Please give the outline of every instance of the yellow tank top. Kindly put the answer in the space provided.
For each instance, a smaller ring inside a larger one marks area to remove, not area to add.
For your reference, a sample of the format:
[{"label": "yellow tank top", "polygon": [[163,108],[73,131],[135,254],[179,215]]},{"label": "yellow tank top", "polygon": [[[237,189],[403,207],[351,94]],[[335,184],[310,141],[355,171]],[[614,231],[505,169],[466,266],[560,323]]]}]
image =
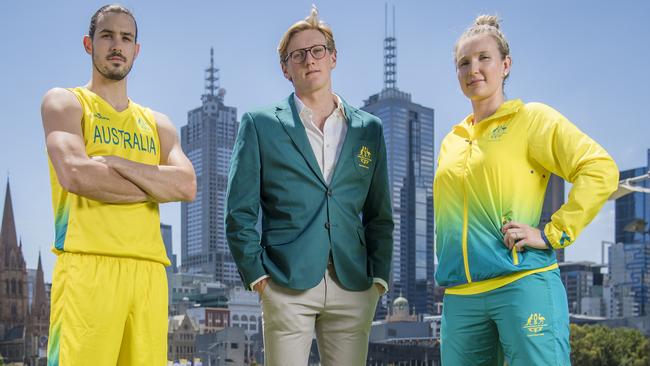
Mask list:
[{"label": "yellow tank top", "polygon": [[[55,223],[55,232],[54,253],[71,252],[145,259],[159,262],[165,265],[169,265],[160,230],[159,205],[154,202],[148,202],[128,204],[113,204],[96,201],[66,191],[59,183],[54,169],[50,161],[50,176]],[[141,106],[129,100],[128,108],[119,112],[99,96],[85,88],[80,87],[69,90],[77,97],[82,107],[83,113],[81,124],[87,156],[104,156],[111,155],[146,164],[158,165],[160,161],[160,144],[155,120],[150,109]]]}]

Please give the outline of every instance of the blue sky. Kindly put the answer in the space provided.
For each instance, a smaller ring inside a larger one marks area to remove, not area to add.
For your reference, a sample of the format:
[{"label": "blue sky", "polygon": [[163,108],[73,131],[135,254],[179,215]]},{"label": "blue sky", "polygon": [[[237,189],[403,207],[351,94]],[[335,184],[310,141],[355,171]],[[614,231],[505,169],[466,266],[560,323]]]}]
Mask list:
[{"label": "blue sky", "polygon": [[[503,19],[502,28],[512,47],[513,67],[506,91],[508,97],[543,102],[553,106],[605,147],[623,170],[646,165],[646,149],[650,148],[647,106],[650,101],[650,32],[646,24],[650,14],[650,1],[597,2],[593,1],[478,1],[446,2],[429,0],[396,2],[397,44],[398,48],[397,87],[411,93],[415,102],[434,108],[436,147],[452,125],[467,115],[471,108],[458,87],[452,57],[453,44],[478,13],[496,13]],[[221,69],[221,86],[226,89],[225,103],[238,108],[238,115],[250,109],[276,101],[291,93],[291,86],[281,75],[275,47],[286,28],[308,14],[312,1],[188,1],[184,2],[124,1],[138,19],[141,53],[128,80],[131,99],[169,115],[178,128],[187,123],[187,111],[200,105],[210,46],[215,48],[215,65]],[[50,279],[55,257],[49,250],[54,235],[48,170],[39,110],[42,95],[51,87],[84,85],[90,78],[91,64],[80,43],[92,14],[104,2],[90,1],[22,1],[0,3],[0,42],[3,46],[0,98],[0,174],[10,177],[18,235],[22,237],[28,267],[35,267],[39,248],[43,253],[46,277]],[[334,90],[353,105],[361,106],[364,99],[382,89],[382,43],[384,35],[384,1],[316,1],[322,18],[333,27],[338,49],[338,65],[333,76]],[[567,251],[568,260],[599,260],[601,240],[613,240],[613,206],[611,202]],[[161,210],[162,221],[173,225],[175,251],[180,254],[180,205],[164,204]]]}]

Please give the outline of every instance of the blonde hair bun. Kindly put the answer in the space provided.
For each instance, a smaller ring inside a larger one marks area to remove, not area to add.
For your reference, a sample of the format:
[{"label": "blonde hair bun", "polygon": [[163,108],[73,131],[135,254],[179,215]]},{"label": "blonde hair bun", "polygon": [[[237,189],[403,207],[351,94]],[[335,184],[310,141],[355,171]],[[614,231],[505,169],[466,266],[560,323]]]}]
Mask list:
[{"label": "blonde hair bun", "polygon": [[[461,36],[454,46],[454,62],[457,62],[457,56],[458,46],[461,41],[470,37],[484,34],[488,35],[494,39],[498,47],[498,49],[502,59],[504,59],[510,55],[510,50],[509,45],[504,35],[500,29],[499,23],[500,21],[499,17],[495,15],[491,15],[483,14],[476,17],[473,23]],[[504,81],[508,78],[509,74],[504,75]]]},{"label": "blonde hair bun", "polygon": [[479,26],[484,25],[495,27],[496,29],[500,29],[499,22],[499,18],[495,15],[480,15],[475,19],[474,24],[475,26]]}]

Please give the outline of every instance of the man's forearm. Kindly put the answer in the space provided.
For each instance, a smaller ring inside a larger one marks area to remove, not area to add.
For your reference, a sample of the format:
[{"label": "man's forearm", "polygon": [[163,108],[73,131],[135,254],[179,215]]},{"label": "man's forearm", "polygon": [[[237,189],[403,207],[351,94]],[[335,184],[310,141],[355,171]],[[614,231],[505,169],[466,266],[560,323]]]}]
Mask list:
[{"label": "man's forearm", "polygon": [[70,192],[90,199],[107,203],[131,203],[144,202],[150,200],[145,192],[132,182],[126,179],[113,169],[103,164],[93,161],[89,161],[70,169],[65,178],[59,177],[60,183]]},{"label": "man's forearm", "polygon": [[137,186],[157,202],[185,201],[189,201],[193,199],[195,194],[196,188],[195,176],[192,170],[173,166],[159,165],[149,165],[113,157],[105,157],[108,165],[114,169],[122,176]]},{"label": "man's forearm", "polygon": [[124,204],[127,203],[139,203],[149,201],[151,201],[147,194],[138,187],[127,180],[123,179],[128,183],[123,183],[124,187],[111,192],[100,188],[94,189],[90,188],[86,191],[78,195],[80,195],[90,199],[106,203]]}]

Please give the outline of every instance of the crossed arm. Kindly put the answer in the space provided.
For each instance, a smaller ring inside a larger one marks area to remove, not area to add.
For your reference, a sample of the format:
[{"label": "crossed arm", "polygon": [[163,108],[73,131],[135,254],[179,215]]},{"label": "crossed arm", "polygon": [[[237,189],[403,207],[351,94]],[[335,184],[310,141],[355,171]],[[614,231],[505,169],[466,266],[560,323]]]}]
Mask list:
[{"label": "crossed arm", "polygon": [[130,203],[150,201],[165,202],[182,200],[186,201],[193,200],[196,193],[196,180],[192,164],[182,151],[174,126],[167,117],[159,113],[154,113],[157,122],[161,148],[161,165],[148,165],[113,156],[101,156],[89,157],[86,152],[81,128],[82,108],[74,95],[65,89],[56,88],[47,92],[43,100],[41,111],[48,155],[62,187],[72,193],[105,203]]}]

